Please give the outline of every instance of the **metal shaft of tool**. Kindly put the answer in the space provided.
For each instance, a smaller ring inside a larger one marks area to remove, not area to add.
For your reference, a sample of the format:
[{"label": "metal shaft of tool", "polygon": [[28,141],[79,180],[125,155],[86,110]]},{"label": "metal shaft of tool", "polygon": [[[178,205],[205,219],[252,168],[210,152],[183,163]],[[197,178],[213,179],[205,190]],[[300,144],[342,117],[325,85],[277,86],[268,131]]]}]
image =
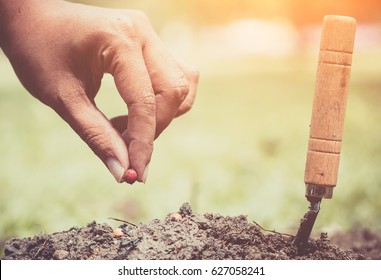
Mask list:
[{"label": "metal shaft of tool", "polygon": [[353,50],[354,45],[355,27],[356,23],[353,18],[340,16],[326,16],[323,22],[316,82],[315,94],[313,104],[306,164],[304,181],[306,185],[306,197],[310,203],[309,211],[305,215],[301,221],[300,227],[293,243],[298,246],[307,243],[317,216],[319,212],[322,198],[332,198],[333,193],[333,189],[336,185],[337,181],[340,157],[346,105]]},{"label": "metal shaft of tool", "polygon": [[295,246],[300,247],[307,243],[315,222],[320,209],[321,198],[316,198],[312,200],[314,201],[310,201],[310,205],[309,210],[304,216],[301,221],[299,229],[293,243]]}]

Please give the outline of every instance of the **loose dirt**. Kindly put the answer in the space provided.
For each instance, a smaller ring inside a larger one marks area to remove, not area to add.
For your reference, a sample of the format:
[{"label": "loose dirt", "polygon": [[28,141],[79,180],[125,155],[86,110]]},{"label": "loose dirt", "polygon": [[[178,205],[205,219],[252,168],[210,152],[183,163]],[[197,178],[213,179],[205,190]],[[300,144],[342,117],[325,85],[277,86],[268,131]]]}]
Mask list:
[{"label": "loose dirt", "polygon": [[184,203],[177,213],[168,215],[165,219],[161,220],[156,219],[144,224],[135,225],[126,223],[122,223],[119,227],[124,234],[120,237],[116,237],[112,228],[107,224],[100,224],[92,222],[81,228],[72,228],[66,231],[32,237],[8,240],[5,244],[3,259],[41,259],[45,260],[54,259],[60,260],[67,259],[142,259],[149,260],[188,259],[204,259],[225,260],[230,259],[291,260],[295,259],[308,260],[334,259],[339,260],[381,259],[381,234],[359,231],[355,232],[357,243],[344,234],[335,236],[334,240],[340,247],[329,240],[327,234],[322,234],[320,238],[315,240],[311,239],[305,247],[297,249],[292,243],[294,236],[264,230],[254,222],[249,222],[246,216],[229,217],[216,214],[194,214],[188,203]]}]

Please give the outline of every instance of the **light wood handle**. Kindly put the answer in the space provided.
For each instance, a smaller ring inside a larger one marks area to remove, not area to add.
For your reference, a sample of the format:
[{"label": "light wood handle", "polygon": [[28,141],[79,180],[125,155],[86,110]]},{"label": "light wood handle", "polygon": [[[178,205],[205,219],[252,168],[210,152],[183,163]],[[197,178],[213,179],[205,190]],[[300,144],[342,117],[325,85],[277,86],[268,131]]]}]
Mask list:
[{"label": "light wood handle", "polygon": [[334,16],[325,16],[323,23],[318,64],[315,94],[313,104],[310,132],[305,173],[305,183],[311,185],[334,187],[337,182],[345,113],[350,75],[355,33],[356,21],[352,17]]}]

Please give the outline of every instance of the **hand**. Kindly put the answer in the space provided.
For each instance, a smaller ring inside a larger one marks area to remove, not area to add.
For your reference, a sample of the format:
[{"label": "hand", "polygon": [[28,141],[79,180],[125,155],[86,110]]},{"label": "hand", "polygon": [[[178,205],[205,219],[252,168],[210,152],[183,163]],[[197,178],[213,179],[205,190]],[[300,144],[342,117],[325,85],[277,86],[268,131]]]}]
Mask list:
[{"label": "hand", "polygon": [[[57,112],[78,134],[107,166],[118,182],[122,181],[126,170],[131,167],[137,171],[139,181],[145,182],[153,148],[153,142],[174,118],[188,111],[194,102],[198,80],[198,73],[178,63],[167,50],[155,32],[144,14],[137,11],[108,9],[88,6],[55,0],[45,1],[32,0],[28,1],[14,1],[0,0],[0,17],[4,18],[0,25],[0,44],[25,88],[34,96]],[[120,116],[110,120],[97,108],[94,99],[100,87],[104,72],[113,75],[118,92],[128,108],[128,116]]]}]

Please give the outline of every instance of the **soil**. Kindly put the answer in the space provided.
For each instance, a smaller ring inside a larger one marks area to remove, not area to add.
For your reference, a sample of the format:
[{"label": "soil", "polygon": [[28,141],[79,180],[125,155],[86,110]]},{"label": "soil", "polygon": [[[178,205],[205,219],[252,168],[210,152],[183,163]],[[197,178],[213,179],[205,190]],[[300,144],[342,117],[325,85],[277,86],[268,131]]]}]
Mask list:
[{"label": "soil", "polygon": [[295,236],[265,230],[255,222],[249,222],[246,216],[229,217],[216,214],[193,214],[190,205],[185,202],[177,213],[170,214],[163,220],[156,219],[144,224],[135,225],[127,222],[121,224],[118,230],[114,230],[107,224],[100,224],[92,222],[81,228],[75,227],[63,232],[39,235],[32,237],[8,240],[5,244],[3,260],[38,259],[48,260],[53,259],[61,260],[66,259],[142,259],[149,260],[188,259],[208,259],[219,260],[236,259],[241,260],[245,259],[308,260],[320,260],[324,259],[347,260],[381,259],[381,234],[363,230],[355,230],[348,234],[338,234],[329,239],[327,234],[322,233],[319,239],[312,239],[300,248],[296,248],[292,243]]}]

